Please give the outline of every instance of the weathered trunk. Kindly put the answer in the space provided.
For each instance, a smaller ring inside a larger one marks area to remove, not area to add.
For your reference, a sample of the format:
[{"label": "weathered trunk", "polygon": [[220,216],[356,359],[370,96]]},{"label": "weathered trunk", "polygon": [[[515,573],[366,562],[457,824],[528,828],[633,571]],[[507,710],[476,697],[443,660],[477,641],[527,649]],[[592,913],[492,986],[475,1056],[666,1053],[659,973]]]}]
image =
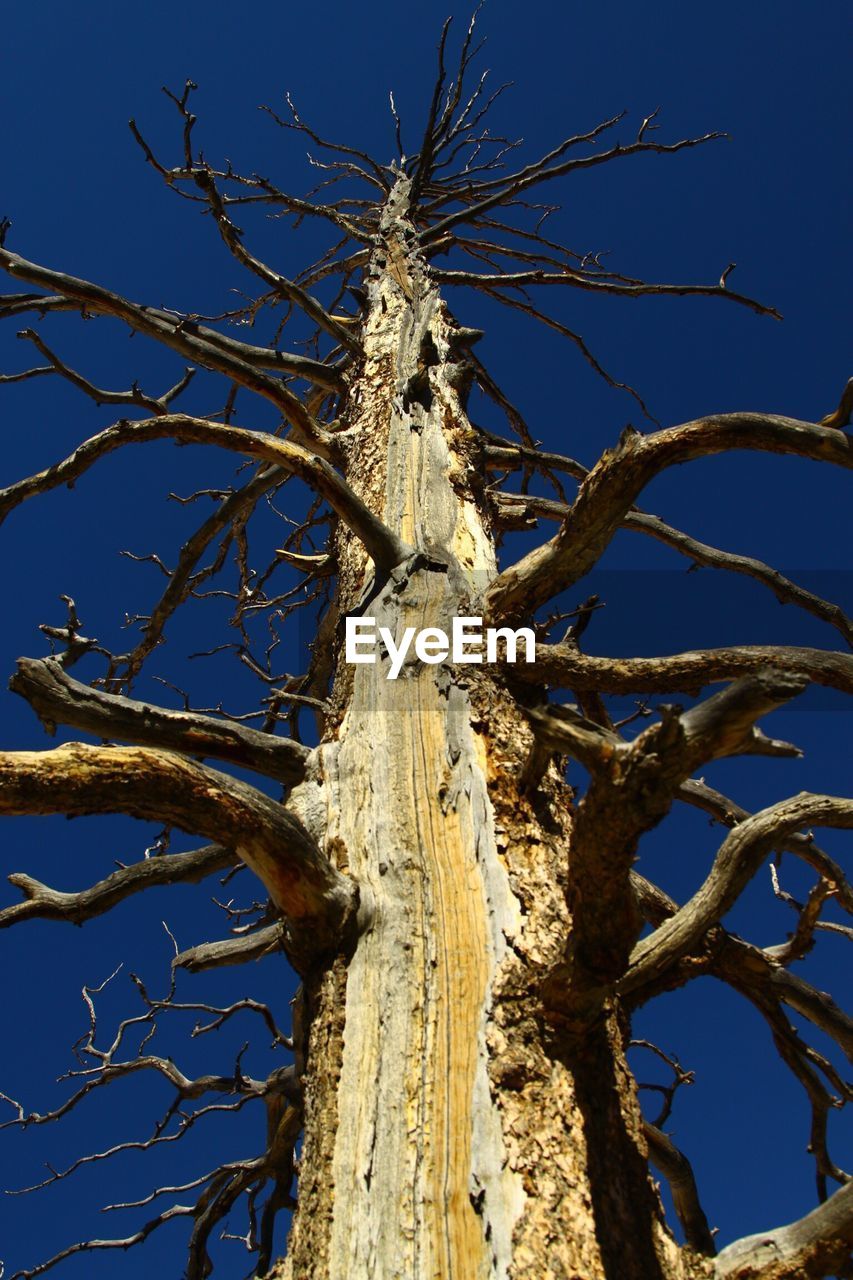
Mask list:
[{"label": "weathered trunk", "polygon": [[[352,953],[307,986],[306,1130],[299,1175],[299,1204],[280,1277],[323,1280],[517,1277],[645,1280],[683,1276],[683,1262],[662,1227],[644,1156],[639,1113],[613,1016],[578,1049],[542,1017],[537,985],[562,952],[567,925],[563,887],[570,846],[570,792],[556,775],[547,777],[533,805],[519,794],[516,783],[530,737],[512,701],[480,666],[408,664],[395,681],[387,678],[388,664],[346,666],[337,629],[336,722],[293,801],[333,859],[360,883],[362,928]],[[364,364],[356,371],[345,433],[348,481],[419,554],[385,581],[377,579],[358,542],[340,535],[340,611],[369,615],[400,637],[403,626],[451,628],[451,618],[479,613],[477,599],[495,573],[495,550],[473,436],[460,396],[465,344],[418,257],[407,215],[408,184],[401,178],[387,207],[370,277]]]}]

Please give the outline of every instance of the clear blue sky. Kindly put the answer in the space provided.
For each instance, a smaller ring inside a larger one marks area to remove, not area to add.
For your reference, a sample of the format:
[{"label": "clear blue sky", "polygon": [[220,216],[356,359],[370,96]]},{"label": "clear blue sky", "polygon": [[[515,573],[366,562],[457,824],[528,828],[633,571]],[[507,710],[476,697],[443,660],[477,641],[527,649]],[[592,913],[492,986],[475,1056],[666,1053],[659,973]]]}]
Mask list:
[{"label": "clear blue sky", "polygon": [[[783,324],[715,300],[593,300],[581,293],[551,300],[564,321],[583,333],[612,374],[636,385],[664,425],[716,411],[762,409],[813,420],[832,409],[850,373],[849,5],[761,0],[703,5],[489,1],[480,19],[493,79],[515,81],[496,113],[495,128],[524,138],[527,158],[627,107],[637,121],[658,105],[666,139],[722,128],[733,138],[673,157],[633,161],[575,176],[555,194],[564,204],[550,231],[578,250],[611,250],[614,269],[661,280],[711,282],[731,260],[739,264],[731,283],[783,311]],[[280,133],[256,106],[280,104],[287,88],[313,127],[390,159],[394,148],[387,92],[393,89],[414,151],[432,78],[436,35],[447,12],[464,26],[468,5],[219,3],[46,3],[7,7],[0,58],[0,108],[4,125],[0,212],[14,220],[7,244],[22,255],[111,286],[141,301],[200,311],[224,308],[243,281],[208,222],[166,192],[129,137],[129,116],[177,158],[175,113],[158,89],[197,80],[198,130],[209,158],[268,173],[297,195],[313,184],[301,140]],[[707,980],[651,1009],[636,1025],[696,1071],[697,1083],[680,1098],[670,1130],[694,1163],[709,1218],[725,1240],[801,1215],[814,1204],[805,1099],[779,1063],[757,1015]],[[226,480],[232,470],[205,453],[158,447],[111,461],[101,475],[16,512],[2,531],[4,580],[1,672],[11,673],[16,656],[45,651],[37,623],[62,621],[59,593],[75,595],[88,631],[121,648],[123,615],[146,611],[160,585],[154,569],[129,565],[116,552],[157,550],[168,564],[190,517],[163,496]],[[5,989],[0,1089],[43,1111],[62,1095],[50,1081],[72,1064],[68,1047],[85,1026],[80,986],[101,981],[121,960],[159,990],[171,956],[159,922],[165,918],[184,946],[224,926],[204,887],[133,902],[81,931],[44,923],[0,933]],[[745,454],[677,469],[654,483],[643,504],[697,537],[766,559],[851,609],[849,480],[817,465]],[[770,641],[837,647],[835,632],[778,606],[758,589],[723,583],[708,571],[685,578],[682,561],[627,534],[617,539],[593,584],[609,601],[588,634],[591,652],[665,653],[714,643]],[[631,401],[599,384],[573,350],[527,321],[460,295],[452,301],[462,321],[489,328],[481,350],[544,443],[591,463],[638,414]],[[145,1159],[130,1156],[33,1197],[0,1201],[0,1253],[10,1274],[83,1235],[125,1234],[131,1220],[104,1221],[96,1206],[145,1192],[153,1176]],[[707,777],[753,808],[805,788],[850,795],[849,715],[834,697],[811,697],[767,726],[807,748],[805,760],[719,766]],[[116,818],[86,822],[5,822],[2,863],[65,888],[82,887],[140,854],[150,833]],[[6,1186],[35,1182],[43,1160],[62,1166],[84,1150],[148,1132],[166,1092],[147,1085],[105,1092],[60,1127],[0,1135]],[[0,486],[53,461],[111,419],[69,388],[45,380],[0,388],[4,444]],[[54,317],[44,329],[67,360],[107,385],[165,388],[180,363],[105,323]],[[703,877],[720,832],[686,813],[644,845],[642,869],[681,898]],[[159,1162],[157,1180],[174,1183],[259,1147],[263,1119],[249,1114]],[[175,625],[172,646],[152,670],[190,680],[198,701],[236,706],[248,687],[215,663],[186,676],[180,655],[221,641],[211,624],[209,636]],[[183,1228],[167,1228],[140,1251],[66,1263],[68,1277],[179,1275]],[[282,961],[185,984],[185,995],[267,993],[286,1023],[290,980]],[[760,943],[781,941],[789,920],[761,875],[732,925]],[[45,747],[48,742],[19,698],[1,696],[0,747]],[[184,1071],[228,1068],[238,1029],[172,1049]],[[843,1000],[849,971],[840,941],[828,937],[801,971]],[[262,231],[265,254],[289,274],[308,261],[305,240],[277,222]],[[25,368],[30,354],[9,322],[0,336],[0,368]],[[222,1275],[242,1275],[239,1246],[224,1244]],[[104,1004],[116,1014],[131,1001],[125,976]],[[849,1124],[832,1146],[842,1164]],[[174,696],[150,683],[144,693],[167,702]],[[482,410],[483,425],[503,429],[492,411]],[[267,1059],[259,1052],[246,1069],[257,1074]],[[244,425],[267,424],[255,409]]]}]

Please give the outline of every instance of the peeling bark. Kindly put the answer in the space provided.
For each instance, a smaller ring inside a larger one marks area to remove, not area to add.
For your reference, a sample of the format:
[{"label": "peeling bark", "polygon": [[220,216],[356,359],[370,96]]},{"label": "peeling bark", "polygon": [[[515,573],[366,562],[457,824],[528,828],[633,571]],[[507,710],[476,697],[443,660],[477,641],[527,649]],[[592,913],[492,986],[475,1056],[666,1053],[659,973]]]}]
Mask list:
[{"label": "peeling bark", "polygon": [[[564,894],[571,814],[569,791],[551,776],[532,804],[520,794],[518,780],[530,737],[512,697],[481,668],[408,664],[393,682],[384,658],[374,665],[338,666],[331,731],[291,800],[309,829],[323,834],[328,852],[359,883],[367,925],[349,956],[306,986],[311,1019],[305,1083],[306,1121],[298,1204],[286,1259],[274,1275],[294,1279],[485,1277],[667,1280],[684,1274],[677,1250],[664,1231],[648,1175],[642,1125],[616,1022],[610,1017],[580,1055],[542,1020],[538,983],[557,956],[568,924]],[[348,481],[400,539],[418,548],[414,559],[377,577],[352,538],[338,546],[342,611],[369,615],[399,637],[404,626],[449,628],[452,616],[476,613],[476,601],[497,571],[486,507],[472,478],[474,441],[448,363],[454,324],[412,252],[402,180],[389,201],[370,279],[370,308],[352,413],[340,436],[349,442]],[[627,1237],[637,1242],[630,1258],[615,1243]]]}]

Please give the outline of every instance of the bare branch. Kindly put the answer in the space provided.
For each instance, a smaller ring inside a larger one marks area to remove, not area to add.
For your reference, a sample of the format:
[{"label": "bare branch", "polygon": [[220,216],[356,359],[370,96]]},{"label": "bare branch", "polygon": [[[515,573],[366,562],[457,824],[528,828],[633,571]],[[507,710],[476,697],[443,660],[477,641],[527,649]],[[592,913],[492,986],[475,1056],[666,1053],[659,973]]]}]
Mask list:
[{"label": "bare branch", "polygon": [[244,936],[202,943],[179,953],[173,960],[173,967],[184,969],[190,972],[199,972],[212,968],[236,965],[257,960],[281,948],[285,938],[283,923],[277,922]]},{"label": "bare branch", "polygon": [[[178,351],[199,364],[225,374],[273,403],[297,430],[316,445],[329,448],[328,434],[310,415],[301,401],[282,381],[263,372],[234,352],[229,343],[194,332],[183,320],[129,301],[95,284],[37,265],[0,247],[0,267],[16,277],[43,288],[50,289],[91,312],[116,316],[137,330]],[[328,385],[329,371],[327,367],[301,356],[275,356],[269,360],[288,374],[313,381],[318,369],[322,370],[323,384]]]},{"label": "bare branch", "polygon": [[431,178],[436,142],[436,125],[442,92],[446,76],[444,60],[447,38],[452,19],[447,17],[443,25],[438,46],[438,67],[423,137],[414,174],[412,179],[411,192],[412,201],[416,202],[424,185]]},{"label": "bare branch", "polygon": [[[293,214],[299,222],[305,216],[318,217],[328,220],[346,235],[363,243],[370,240],[361,221],[345,215],[338,206],[320,204],[285,193],[264,177],[258,174],[247,176],[235,172],[229,164],[225,171],[210,170],[214,177],[249,191],[249,195],[223,196],[223,204],[230,205],[264,204],[278,206],[287,214]],[[182,184],[194,182],[192,155],[185,152],[183,167],[166,168],[157,158],[143,136],[135,120],[131,119],[129,123],[130,130],[146,159],[163,179],[168,187],[187,201],[202,203],[202,197],[182,189]]]},{"label": "bare branch", "polygon": [[853,1021],[829,995],[783,967],[764,949],[753,946],[733,934],[726,934],[711,950],[710,972],[744,994],[748,994],[760,1008],[768,1003],[785,1004],[822,1031],[836,1043],[849,1061],[853,1064]]},{"label": "bare branch", "polygon": [[175,1205],[161,1213],[144,1225],[141,1229],[129,1236],[119,1239],[95,1239],[76,1243],[61,1251],[45,1262],[33,1268],[16,1272],[9,1280],[34,1280],[68,1258],[83,1252],[120,1249],[124,1251],[146,1240],[158,1227],[175,1218],[192,1216],[194,1210],[190,1207]]},{"label": "bare branch", "polygon": [[[781,1007],[786,1003],[831,1037],[843,1052],[853,1061],[853,1023],[828,996],[788,972],[768,950],[754,946],[714,923],[685,957],[626,996],[629,1009],[664,990],[672,990],[703,974],[710,974],[729,985],[755,1007],[768,1025],[781,1058],[807,1094],[811,1111],[809,1150],[815,1159],[819,1194],[824,1198],[827,1177],[844,1183],[848,1178],[831,1159],[826,1139],[830,1111],[853,1099],[853,1089],[841,1079],[831,1062],[802,1039]],[[657,927],[677,914],[679,904],[632,872],[632,883],[644,917]],[[828,1092],[818,1073],[825,1076],[837,1096]],[[621,983],[619,991],[626,998]]]},{"label": "bare branch", "polygon": [[[704,973],[710,973],[752,998],[760,993],[766,998],[761,1003],[786,1004],[832,1038],[849,1060],[853,1063],[853,1021],[830,996],[784,968],[765,949],[754,946],[715,924],[693,949],[684,962],[673,967],[657,981],[633,990],[628,998],[620,983],[618,989],[630,1008],[643,1003],[661,989],[672,989]],[[679,912],[679,905],[669,895],[633,870],[631,882],[641,916],[656,928]],[[790,835],[779,843],[788,849],[797,841],[813,843],[808,835]],[[686,782],[682,790],[695,784]]]},{"label": "bare branch", "polygon": [[659,425],[640,395],[632,386],[616,379],[607,371],[592,351],[583,336],[546,313],[536,308],[531,304],[512,297],[508,297],[485,286],[484,291],[488,295],[504,305],[527,314],[539,322],[554,330],[574,344],[595,373],[613,388],[627,392],[635,401],[644,415],[655,425]]},{"label": "bare branch", "polygon": [[[648,535],[689,558],[694,566],[705,566],[747,576],[767,587],[781,604],[793,604],[837,629],[853,649],[853,622],[838,605],[828,601],[792,581],[777,570],[753,557],[727,552],[702,542],[667,524],[657,516],[631,509],[623,520],[623,528]],[[500,517],[535,519],[539,517],[562,522],[571,510],[568,503],[526,494],[516,494],[498,491],[491,495]],[[562,459],[563,468],[574,467],[572,473],[582,478],[589,472],[571,459]],[[505,449],[487,448],[487,456],[493,456],[496,464],[500,457],[506,458],[513,451],[511,446]],[[541,469],[547,475],[550,465],[543,454]]]},{"label": "bare branch", "polygon": [[283,483],[288,473],[278,465],[262,465],[255,476],[242,488],[223,496],[219,505],[182,547],[165,591],[144,622],[142,638],[131,652],[123,656],[124,681],[129,685],[149,655],[162,641],[166,624],[174,612],[185,600],[195,584],[207,574],[208,570],[196,570],[197,562],[218,533],[240,521],[246,520],[260,498]]},{"label": "bare branch", "polygon": [[0,911],[0,928],[5,928],[24,920],[34,918],[64,920],[77,925],[106,912],[125,899],[150,887],[182,883],[195,883],[216,871],[235,865],[238,860],[233,850],[219,845],[211,845],[194,851],[152,857],[118,870],[89,888],[78,892],[62,892],[45,885],[22,872],[8,876],[10,883],[21,890],[26,900]]},{"label": "bare branch", "polygon": [[295,784],[303,776],[309,749],[290,739],[276,737],[242,725],[195,713],[168,709],[95,690],[75,680],[52,658],[37,660],[23,658],[18,661],[18,670],[9,683],[10,690],[22,696],[31,706],[51,735],[58,724],[70,725],[104,739],[114,739],[178,751],[189,755],[226,761],[251,769],[288,784]]},{"label": "bare branch", "polygon": [[337,947],[357,901],[356,887],[327,861],[299,820],[267,796],[244,783],[175,754],[141,747],[94,747],[72,742],[50,752],[0,752],[0,813],[13,815],[63,812],[67,814],[118,813],[166,823],[220,840],[231,847],[262,881],[274,902],[290,920],[291,930],[289,949],[297,962],[314,951]]},{"label": "bare branch", "polygon": [[388,192],[390,188],[387,172],[373,160],[369,154],[357,148],[324,139],[306,124],[299,115],[289,92],[284,96],[293,121],[285,121],[267,106],[260,108],[272,117],[280,127],[304,133],[322,148],[361,160],[370,172],[366,172],[358,166],[353,166],[363,178],[376,187],[384,194]]},{"label": "bare branch", "polygon": [[64,377],[98,404],[120,404],[133,405],[144,408],[150,412],[164,414],[168,412],[170,404],[186,389],[197,371],[191,367],[187,368],[182,378],[160,397],[152,397],[145,394],[134,384],[129,391],[121,392],[109,391],[96,386],[62,361],[43,340],[37,332],[30,328],[18,332],[18,338],[29,340],[50,362],[48,367],[23,374],[0,377],[0,383],[18,380],[25,377],[54,372]]},{"label": "bare branch", "polygon": [[[546,710],[528,713],[537,736],[549,733],[549,745],[562,744],[562,749],[580,759],[591,772],[590,784],[578,808],[573,825],[572,852],[567,875],[566,898],[572,922],[563,957],[544,980],[541,993],[549,1009],[576,1034],[584,1034],[600,1014],[603,1002],[628,968],[640,926],[631,869],[638,840],[669,812],[681,783],[705,761],[764,748],[767,741],[754,727],[754,721],[802,691],[803,680],[767,672],[740,680],[683,714],[680,708],[662,708],[662,720],[646,729],[630,745],[610,730],[576,716],[564,707],[558,720]],[[681,955],[712,922],[707,920],[682,950]],[[673,927],[669,920],[653,936]],[[743,884],[732,885],[735,898]]]},{"label": "bare branch", "polygon": [[[834,885],[839,905],[853,915],[853,893],[839,864],[817,845],[811,834],[790,833],[783,837],[778,846],[780,851],[791,853],[815,869],[819,875]],[[730,829],[754,815],[731,799],[710,787],[703,780],[689,779],[679,789],[677,798],[699,808]]]},{"label": "bare branch", "polygon": [[625,431],[616,447],[606,452],[582,483],[576,499],[557,536],[500,574],[486,594],[486,611],[492,619],[525,616],[556,593],[574,584],[595,565],[644,488],[663,468],[738,448],[793,455],[853,468],[853,444],[843,432],[779,416],[746,413],[707,417],[644,437],[632,429]]},{"label": "bare branch", "polygon": [[592,167],[622,157],[645,152],[672,153],[726,136],[714,133],[669,144],[648,142],[641,138],[625,146],[617,144],[605,151],[559,163],[552,163],[572,147],[594,140],[615,125],[623,118],[622,114],[603,122],[585,134],[575,135],[565,140],[544,157],[514,174],[480,184],[479,192],[489,192],[469,206],[440,220],[421,234],[421,243],[427,244],[445,234],[460,223],[468,222],[491,209],[508,201],[530,187],[577,170]]},{"label": "bare branch", "polygon": [[432,274],[437,283],[454,286],[467,286],[491,291],[506,288],[523,288],[534,286],[561,285],[591,292],[632,298],[654,295],[722,297],[746,306],[759,314],[781,318],[778,311],[747,296],[731,291],[722,283],[707,285],[686,285],[637,282],[627,283],[597,277],[567,268],[558,273],[536,270],[495,274],[468,272],[461,270],[435,270]]},{"label": "bare branch", "polygon": [[853,377],[846,384],[837,408],[820,420],[820,425],[827,427],[843,430],[850,422],[853,415]]},{"label": "bare branch", "polygon": [[348,351],[356,353],[361,350],[360,344],[352,334],[323,308],[321,304],[299,285],[270,268],[247,249],[243,243],[241,230],[229,218],[211,170],[207,166],[201,167],[197,165],[193,168],[193,178],[197,187],[202,191],[216,222],[223,241],[237,261],[274,289],[277,294],[300,307],[305,314],[329,334]]},{"label": "bare branch", "polygon": [[664,923],[651,935],[638,943],[631,954],[630,966],[619,987],[625,994],[658,976],[694,946],[711,925],[722,919],[772,849],[778,848],[785,837],[805,826],[816,825],[853,828],[853,800],[803,793],[758,813],[738,824],[721,846],[709,876],[694,896],[669,920]]},{"label": "bare branch", "polygon": [[[814,946],[814,932],[821,926],[820,915],[827,898],[834,897],[835,887],[831,882],[821,878],[812,886],[805,904],[799,902],[781,888],[776,867],[771,863],[769,870],[775,896],[789,905],[797,912],[797,923],[786,943],[773,947],[765,948],[777,963],[786,966],[804,957]],[[831,926],[853,939],[853,930],[836,925]]]},{"label": "bare branch", "polygon": [[700,1202],[694,1174],[689,1160],[661,1130],[648,1122],[644,1122],[643,1130],[649,1149],[649,1158],[666,1178],[669,1184],[676,1212],[685,1234],[686,1243],[697,1252],[706,1256],[714,1256],[716,1248],[706,1217]]},{"label": "bare branch", "polygon": [[682,654],[650,658],[604,658],[581,653],[567,645],[536,645],[536,661],[528,670],[521,665],[513,669],[520,679],[531,682],[535,673],[537,683],[546,680],[550,685],[579,691],[589,689],[608,694],[626,694],[640,692],[666,693],[676,691],[696,693],[709,684],[734,679],[768,668],[802,677],[814,683],[853,693],[853,655],[825,650],[780,646],[737,646],[719,649],[689,651]]},{"label": "bare branch", "polygon": [[321,494],[350,528],[361,538],[368,552],[380,568],[389,569],[409,558],[413,551],[385,526],[326,461],[303,447],[267,434],[233,427],[186,415],[174,414],[136,422],[122,420],[86,441],[64,460],[45,470],[0,491],[0,522],[20,503],[33,496],[73,482],[101,458],[127,444],[172,438],[177,442],[214,445],[280,466],[286,473],[297,475]]},{"label": "bare branch", "polygon": [[[257,346],[243,342],[208,327],[199,316],[170,309],[154,308],[118,299],[129,308],[138,307],[147,317],[164,327],[151,335],[169,346],[168,335],[175,329],[189,342],[196,338],[199,345],[192,348],[199,354],[207,344],[258,370],[275,370],[285,375],[302,378],[335,394],[340,394],[345,386],[342,374],[333,366],[268,347]],[[70,296],[28,293],[0,295],[0,318],[12,318],[32,311],[42,315],[54,312],[75,311],[85,316],[118,314],[104,305],[100,307],[93,302],[82,302]],[[130,319],[132,309],[126,322],[132,327],[144,331]],[[235,313],[227,313],[219,319],[228,318]],[[200,357],[196,363],[206,364]]]},{"label": "bare branch", "polygon": [[817,1280],[848,1268],[853,1248],[853,1183],[848,1183],[823,1204],[801,1219],[786,1226],[740,1239],[722,1250],[716,1260],[714,1275],[716,1280],[786,1280],[794,1276]]}]

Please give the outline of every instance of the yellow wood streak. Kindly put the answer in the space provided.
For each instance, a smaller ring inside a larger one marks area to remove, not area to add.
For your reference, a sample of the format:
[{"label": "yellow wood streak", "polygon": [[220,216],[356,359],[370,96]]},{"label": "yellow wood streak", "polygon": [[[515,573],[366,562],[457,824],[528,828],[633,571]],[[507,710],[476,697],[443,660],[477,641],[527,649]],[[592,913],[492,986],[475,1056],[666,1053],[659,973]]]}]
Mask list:
[{"label": "yellow wood streak", "polygon": [[[416,679],[406,682],[404,717],[411,731],[409,760],[400,757],[402,787],[411,787],[413,821],[429,895],[431,960],[434,967],[428,988],[432,994],[426,1029],[431,1059],[425,1079],[433,1082],[433,1092],[422,1099],[425,1136],[423,1205],[433,1257],[422,1260],[423,1276],[475,1280],[491,1272],[481,1222],[471,1204],[473,1101],[478,1039],[489,984],[490,950],[482,879],[476,863],[475,834],[466,807],[464,824],[457,806],[444,809],[441,799],[450,746],[447,736],[447,700],[438,687],[435,667],[422,667]],[[430,492],[420,487],[431,474],[422,436],[413,433],[405,482],[406,494],[399,535],[416,543],[423,523],[430,521]],[[403,609],[402,625],[420,628],[436,624],[436,602],[426,597]],[[457,535],[461,512],[457,509]]]},{"label": "yellow wood streak", "polygon": [[411,783],[413,796],[422,799],[416,816],[424,866],[432,897],[431,940],[433,972],[429,1033],[431,1054],[429,1077],[434,1081],[434,1092],[426,1100],[425,1128],[430,1137],[425,1150],[424,1210],[433,1219],[427,1233],[436,1252],[424,1274],[470,1280],[483,1274],[483,1230],[470,1202],[472,1107],[477,1045],[488,981],[488,954],[482,885],[475,862],[471,829],[463,830],[457,811],[442,812],[437,798],[440,790],[440,763],[448,757],[445,722],[435,681],[428,673],[417,681],[416,708],[411,718],[412,731]]}]

